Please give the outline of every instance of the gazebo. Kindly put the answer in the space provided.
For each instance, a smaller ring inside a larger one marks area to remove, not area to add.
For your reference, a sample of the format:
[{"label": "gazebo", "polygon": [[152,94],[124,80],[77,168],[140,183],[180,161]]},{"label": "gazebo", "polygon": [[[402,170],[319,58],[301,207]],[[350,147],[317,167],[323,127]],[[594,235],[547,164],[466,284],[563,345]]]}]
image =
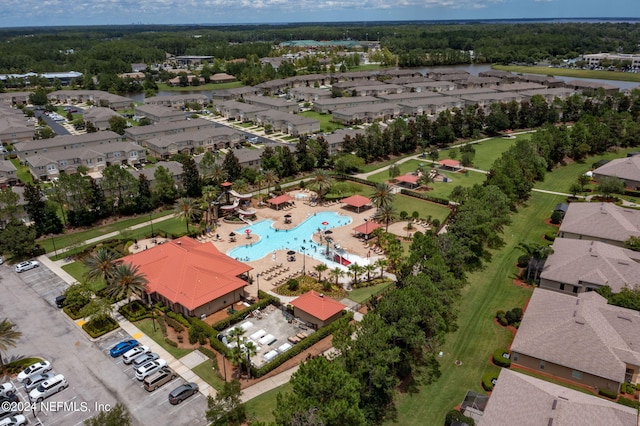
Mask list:
[{"label": "gazebo", "polygon": [[414,188],[418,186],[418,184],[419,176],[415,175],[405,174],[406,175],[401,175],[395,178],[400,183],[404,184],[410,188]]},{"label": "gazebo", "polygon": [[369,239],[369,237],[373,232],[374,230],[383,226],[384,225],[378,224],[380,223],[370,221],[366,221],[366,222],[354,228],[354,229],[356,236],[360,236],[361,235],[365,237],[365,239]]},{"label": "gazebo", "polygon": [[293,199],[292,197],[286,194],[285,194],[272,198],[266,201],[272,206],[275,206],[277,210],[279,210],[281,205],[292,201]]},{"label": "gazebo", "polygon": [[438,164],[441,169],[449,170],[455,172],[459,171],[462,169],[461,162],[456,160],[450,159],[445,159],[440,161],[439,160]]},{"label": "gazebo", "polygon": [[354,195],[340,200],[340,201],[351,207],[356,208],[358,213],[360,212],[360,208],[370,205],[371,201],[370,199],[358,194]]}]

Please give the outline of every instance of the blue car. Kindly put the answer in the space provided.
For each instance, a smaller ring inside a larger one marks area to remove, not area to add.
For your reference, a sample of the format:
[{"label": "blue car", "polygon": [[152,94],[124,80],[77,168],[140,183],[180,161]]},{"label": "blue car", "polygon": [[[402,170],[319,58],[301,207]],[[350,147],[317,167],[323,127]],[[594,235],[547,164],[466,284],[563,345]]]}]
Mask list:
[{"label": "blue car", "polygon": [[139,345],[137,341],[133,339],[129,339],[131,340],[126,340],[119,343],[110,349],[110,356],[116,358],[123,354],[129,350]]}]

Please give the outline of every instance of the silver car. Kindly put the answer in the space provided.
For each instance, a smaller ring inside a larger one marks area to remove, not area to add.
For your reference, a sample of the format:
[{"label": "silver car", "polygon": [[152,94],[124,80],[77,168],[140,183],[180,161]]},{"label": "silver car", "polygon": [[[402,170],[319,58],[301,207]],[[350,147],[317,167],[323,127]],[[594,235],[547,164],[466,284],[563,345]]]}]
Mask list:
[{"label": "silver car", "polygon": [[158,360],[159,356],[157,353],[146,353],[139,356],[133,360],[132,365],[134,369],[136,369],[150,361]]},{"label": "silver car", "polygon": [[26,379],[23,383],[24,385],[25,391],[29,392],[43,382],[54,377],[55,377],[55,373],[50,372],[48,373],[41,373]]},{"label": "silver car", "polygon": [[32,260],[34,261],[28,261],[22,262],[16,265],[15,270],[18,273],[39,267],[40,265],[38,261]]},{"label": "silver car", "polygon": [[166,361],[163,359],[159,359],[155,361],[150,361],[147,363],[136,369],[136,373],[135,374],[136,378],[140,381],[144,380],[146,377],[158,371],[166,365]]}]

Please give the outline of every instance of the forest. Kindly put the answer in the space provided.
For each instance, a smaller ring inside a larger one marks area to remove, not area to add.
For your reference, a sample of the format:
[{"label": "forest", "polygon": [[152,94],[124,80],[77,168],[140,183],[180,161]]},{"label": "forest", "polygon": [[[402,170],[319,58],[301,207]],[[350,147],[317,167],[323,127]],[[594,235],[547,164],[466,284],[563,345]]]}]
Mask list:
[{"label": "forest", "polygon": [[483,23],[469,24],[405,23],[277,25],[261,26],[123,26],[48,28],[16,28],[0,30],[0,73],[50,72],[76,70],[88,75],[113,74],[131,71],[131,63],[158,63],[165,60],[165,55],[210,55],[222,61],[241,58],[275,56],[279,54],[278,43],[294,40],[362,40],[365,48],[371,43],[378,43],[398,58],[398,65],[402,67],[444,65],[471,63],[533,63],[545,60],[574,58],[581,54],[604,52],[637,53],[640,36],[640,23],[596,23],[568,22],[563,23]]}]

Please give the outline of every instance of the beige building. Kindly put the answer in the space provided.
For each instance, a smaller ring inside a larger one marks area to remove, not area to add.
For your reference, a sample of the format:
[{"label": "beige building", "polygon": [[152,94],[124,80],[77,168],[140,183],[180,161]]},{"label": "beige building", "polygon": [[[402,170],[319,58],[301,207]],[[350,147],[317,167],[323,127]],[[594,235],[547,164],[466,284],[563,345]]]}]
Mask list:
[{"label": "beige building", "polygon": [[310,291],[289,302],[294,309],[294,316],[307,323],[312,325],[316,329],[324,327],[342,316],[346,306],[341,303],[314,291]]},{"label": "beige building", "polygon": [[116,133],[111,131],[100,131],[102,132],[89,133],[78,135],[71,135],[57,136],[53,138],[36,140],[26,142],[22,142],[15,145],[15,149],[18,156],[22,161],[26,161],[27,157],[35,155],[80,148],[87,148],[104,145],[118,144],[122,143],[122,137]]},{"label": "beige building", "polygon": [[205,129],[215,128],[215,124],[211,121],[200,118],[197,119],[187,120],[144,126],[132,127],[125,130],[125,137],[130,140],[140,144],[147,139],[155,138],[167,135],[199,131]]},{"label": "beige building", "polygon": [[632,236],[640,237],[640,211],[618,206],[611,203],[592,203],[570,203],[559,230],[559,236],[565,238],[592,240],[599,241],[622,247],[627,239]]},{"label": "beige building", "polygon": [[159,158],[167,158],[177,153],[194,154],[201,150],[208,151],[215,151],[219,149],[233,147],[244,141],[243,134],[229,127],[224,127],[210,128],[197,131],[170,135],[165,135],[155,138],[147,139],[141,144],[149,150],[149,155]]},{"label": "beige building", "polygon": [[529,369],[594,388],[618,392],[622,382],[638,383],[640,371],[640,312],[609,305],[605,299],[595,292],[581,293],[577,297],[543,289],[535,289],[533,295],[528,304],[520,326],[511,346],[512,358],[513,363]]},{"label": "beige building", "polygon": [[593,176],[596,180],[605,177],[611,177],[620,179],[624,181],[626,187],[634,189],[640,188],[640,155],[633,155],[633,156],[622,158],[612,160],[594,170],[593,171]]},{"label": "beige building", "polygon": [[140,117],[144,117],[150,120],[155,124],[160,124],[185,121],[186,120],[186,116],[184,112],[180,110],[176,110],[168,107],[149,104],[145,104],[143,105],[139,105],[135,107],[135,114]]},{"label": "beige building", "polygon": [[109,129],[110,125],[109,121],[112,117],[121,115],[109,108],[100,107],[90,108],[91,109],[86,110],[83,116],[85,123],[91,123],[98,130],[105,130]]}]

